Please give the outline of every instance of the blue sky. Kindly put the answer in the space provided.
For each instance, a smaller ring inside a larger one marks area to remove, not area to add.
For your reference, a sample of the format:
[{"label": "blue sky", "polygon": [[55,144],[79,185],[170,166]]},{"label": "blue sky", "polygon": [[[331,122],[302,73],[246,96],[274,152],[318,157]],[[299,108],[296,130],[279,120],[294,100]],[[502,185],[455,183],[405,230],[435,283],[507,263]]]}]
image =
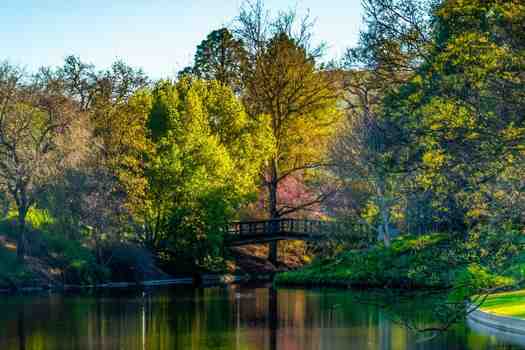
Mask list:
[{"label": "blue sky", "polygon": [[[63,62],[64,57],[71,54],[78,55],[85,61],[93,63],[99,68],[106,68],[118,57],[133,66],[143,68],[146,73],[155,78],[174,76],[177,71],[190,63],[196,47],[210,31],[231,23],[238,11],[242,0],[53,0],[0,0],[0,60],[6,59],[31,71],[43,65],[58,66]],[[315,39],[325,41],[329,46],[328,57],[340,57],[346,47],[356,44],[362,16],[360,0],[266,0],[267,6],[273,10],[296,8],[301,12],[309,10],[316,19]]]}]

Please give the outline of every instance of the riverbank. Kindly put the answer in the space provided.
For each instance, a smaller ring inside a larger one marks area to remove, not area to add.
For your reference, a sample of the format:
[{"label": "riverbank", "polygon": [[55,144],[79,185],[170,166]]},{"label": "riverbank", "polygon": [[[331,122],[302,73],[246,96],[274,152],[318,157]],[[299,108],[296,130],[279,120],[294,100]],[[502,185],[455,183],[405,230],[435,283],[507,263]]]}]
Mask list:
[{"label": "riverbank", "polygon": [[[0,235],[0,293],[29,293],[49,290],[58,291],[93,289],[105,289],[145,287],[182,284],[202,285],[225,284],[243,282],[271,282],[276,273],[298,268],[303,266],[306,262],[300,253],[288,252],[282,256],[287,257],[276,266],[272,265],[267,259],[267,246],[248,246],[229,249],[224,270],[219,272],[213,272],[201,271],[190,275],[186,274],[171,274],[167,273],[157,266],[151,254],[141,247],[127,247],[121,251],[132,249],[134,254],[122,253],[117,249],[113,264],[109,266],[103,274],[96,275],[98,267],[94,264],[85,266],[80,259],[76,260],[72,259],[66,260],[56,255],[48,254],[43,254],[39,257],[27,256],[23,264],[18,261],[16,255],[16,242],[7,236]],[[120,258],[123,254],[126,258]]]},{"label": "riverbank", "polygon": [[467,319],[471,322],[477,323],[495,330],[521,335],[525,335],[525,319],[516,317],[504,316],[498,315],[485,311],[482,309],[478,309],[468,314]]},{"label": "riverbank", "polygon": [[[514,281],[512,277],[493,274],[479,264],[473,262],[470,256],[470,245],[453,240],[449,236],[438,234],[419,236],[406,236],[395,239],[389,248],[380,244],[367,250],[349,251],[330,258],[318,259],[311,264],[298,270],[281,273],[276,276],[275,281],[276,285],[301,286],[334,286],[368,288],[392,288],[405,290],[438,289],[449,290],[457,284],[487,287],[511,285]],[[467,289],[460,292],[469,293]]]},{"label": "riverbank", "polygon": [[55,284],[43,284],[31,286],[14,286],[10,288],[0,288],[0,294],[11,293],[28,293],[48,291],[58,292],[90,290],[105,289],[117,289],[146,288],[179,285],[208,286],[237,283],[250,282],[271,281],[271,279],[251,278],[245,275],[215,274],[204,274],[196,277],[183,277],[158,280],[150,280],[131,282],[110,282],[95,284],[84,284],[78,285],[54,283]]},{"label": "riverbank", "polygon": [[467,315],[467,320],[470,327],[474,329],[479,329],[500,339],[504,339],[510,342],[525,346],[525,290],[497,293],[488,296],[479,308],[473,311]]}]

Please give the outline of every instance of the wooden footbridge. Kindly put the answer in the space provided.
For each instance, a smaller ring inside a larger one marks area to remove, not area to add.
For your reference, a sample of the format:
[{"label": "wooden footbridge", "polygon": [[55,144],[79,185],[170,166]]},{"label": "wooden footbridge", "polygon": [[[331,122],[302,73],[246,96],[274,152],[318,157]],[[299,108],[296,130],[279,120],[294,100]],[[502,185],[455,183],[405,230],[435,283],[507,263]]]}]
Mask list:
[{"label": "wooden footbridge", "polygon": [[314,220],[280,218],[275,219],[256,221],[240,221],[230,223],[228,233],[225,240],[226,246],[239,246],[251,244],[259,244],[268,243],[270,248],[268,258],[272,263],[277,264],[277,243],[282,240],[294,240],[317,241],[325,239],[332,233],[338,231],[338,225],[334,222]]},{"label": "wooden footbridge", "polygon": [[230,246],[237,246],[251,244],[256,244],[274,242],[282,240],[321,240],[327,237],[327,234],[335,230],[335,223],[326,221],[298,219],[282,218],[257,221],[240,221],[230,223],[229,231],[226,240],[226,244]]}]

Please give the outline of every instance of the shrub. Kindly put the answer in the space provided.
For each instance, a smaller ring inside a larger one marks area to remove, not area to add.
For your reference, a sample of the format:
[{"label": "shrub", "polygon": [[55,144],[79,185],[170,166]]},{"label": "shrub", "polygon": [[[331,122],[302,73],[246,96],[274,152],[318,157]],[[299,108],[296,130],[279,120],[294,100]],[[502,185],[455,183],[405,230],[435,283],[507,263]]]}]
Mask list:
[{"label": "shrub", "polygon": [[116,243],[106,246],[103,250],[104,260],[108,261],[107,266],[111,274],[111,279],[114,281],[138,281],[157,278],[159,275],[158,269],[156,267],[154,256],[149,250],[133,244],[127,243]]},{"label": "shrub", "polygon": [[32,275],[23,265],[19,263],[16,256],[16,252],[12,251],[0,246],[0,288],[10,288],[31,279]]},{"label": "shrub", "polygon": [[104,281],[108,279],[109,273],[108,269],[98,264],[94,252],[80,242],[75,240],[69,240],[59,235],[43,231],[45,232],[39,232],[48,254],[53,260],[53,264],[63,270],[64,282],[74,284],[91,284]]}]

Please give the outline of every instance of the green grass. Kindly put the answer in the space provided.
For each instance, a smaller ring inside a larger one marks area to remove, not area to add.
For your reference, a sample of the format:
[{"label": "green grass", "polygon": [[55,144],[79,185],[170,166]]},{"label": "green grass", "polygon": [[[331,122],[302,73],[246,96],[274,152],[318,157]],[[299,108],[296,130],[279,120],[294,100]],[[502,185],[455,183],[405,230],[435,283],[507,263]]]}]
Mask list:
[{"label": "green grass", "polygon": [[297,271],[286,272],[276,276],[276,284],[301,285],[342,285],[366,287],[389,287],[409,289],[432,288],[444,288],[450,286],[456,272],[453,268],[461,263],[455,251],[450,248],[454,246],[447,236],[436,234],[420,236],[404,236],[393,241],[391,246],[387,248],[381,245],[366,251],[351,251],[342,254],[333,259],[317,260],[310,265]]},{"label": "green grass", "polygon": [[504,276],[495,274],[489,269],[480,264],[479,259],[472,259],[477,253],[468,245],[442,234],[431,234],[420,236],[402,236],[393,241],[391,247],[385,247],[381,244],[367,251],[349,251],[329,259],[317,259],[310,265],[299,270],[282,273],[277,275],[275,280],[276,284],[287,285],[315,286],[324,285],[337,285],[357,287],[388,288],[396,288],[409,290],[426,289],[447,289],[451,288],[456,292],[451,297],[462,300],[474,294],[481,288],[512,285],[515,280],[514,276]]},{"label": "green grass", "polygon": [[510,316],[514,317],[525,318],[525,290],[518,291],[498,293],[488,296],[487,298],[480,308],[483,311],[499,315],[506,316]]}]

